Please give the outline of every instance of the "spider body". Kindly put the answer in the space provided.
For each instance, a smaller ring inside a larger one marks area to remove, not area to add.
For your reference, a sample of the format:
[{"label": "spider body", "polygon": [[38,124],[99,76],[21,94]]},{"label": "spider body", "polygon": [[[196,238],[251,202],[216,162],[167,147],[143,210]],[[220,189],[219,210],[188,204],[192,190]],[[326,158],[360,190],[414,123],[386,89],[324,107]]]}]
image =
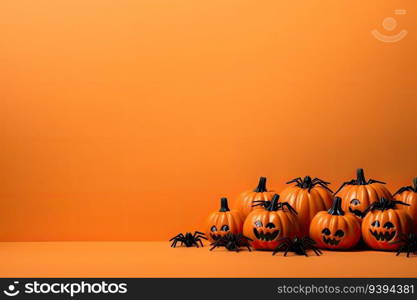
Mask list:
[{"label": "spider body", "polygon": [[316,177],[312,179],[310,176],[305,176],[304,178],[298,177],[292,180],[287,182],[287,184],[296,183],[296,186],[304,189],[308,189],[310,193],[311,189],[318,185],[329,191],[330,193],[334,193],[333,192],[327,185],[331,184],[330,183]]},{"label": "spider body", "polygon": [[400,255],[402,252],[406,253],[406,256],[409,257],[410,253],[416,255],[417,255],[417,235],[413,233],[412,233],[407,234],[409,235],[405,234],[400,235],[399,240],[392,242],[392,244],[397,243],[403,243],[403,244],[398,250],[396,254],[396,256]]},{"label": "spider body", "polygon": [[187,247],[191,247],[196,246],[198,249],[200,243],[201,247],[203,247],[202,239],[208,240],[207,239],[204,235],[204,233],[195,230],[194,234],[190,232],[186,232],[185,235],[182,233],[180,233],[169,240],[171,242],[171,247],[176,247],[178,242],[180,242],[182,247],[184,245]]},{"label": "spider body", "polygon": [[283,238],[280,240],[281,244],[273,251],[273,255],[280,251],[284,251],[284,256],[286,256],[290,251],[293,252],[298,255],[303,255],[308,256],[307,251],[309,250],[313,250],[316,255],[319,256],[323,253],[315,246],[315,241],[314,241],[310,238],[306,236],[302,237],[303,238],[296,237],[292,239],[290,238]]},{"label": "spider body", "polygon": [[216,248],[217,247],[224,247],[229,251],[234,251],[239,252],[241,247],[247,247],[248,250],[251,251],[248,241],[253,241],[249,238],[244,236],[240,233],[237,234],[229,233],[220,238],[220,239],[216,240],[211,244],[212,248],[211,247],[210,251]]},{"label": "spider body", "polygon": [[291,213],[297,215],[297,213],[296,211],[289,203],[285,202],[274,202],[274,204],[273,205],[272,201],[259,200],[255,200],[257,201],[252,201],[256,204],[252,205],[253,207],[260,206],[264,207],[265,209],[280,210],[285,210],[285,208]]}]

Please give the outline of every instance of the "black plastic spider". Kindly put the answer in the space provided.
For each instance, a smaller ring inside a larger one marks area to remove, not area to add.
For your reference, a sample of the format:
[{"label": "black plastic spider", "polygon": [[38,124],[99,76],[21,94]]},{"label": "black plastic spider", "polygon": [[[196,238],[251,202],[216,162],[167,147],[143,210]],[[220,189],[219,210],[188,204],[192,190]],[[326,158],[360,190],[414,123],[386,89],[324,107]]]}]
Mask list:
[{"label": "black plastic spider", "polygon": [[358,168],[360,169],[357,169],[357,178],[349,181],[344,182],[338,189],[334,194],[336,195],[345,185],[366,185],[376,183],[385,184],[385,182],[380,181],[372,179],[369,179],[367,182],[364,175],[364,171],[362,168]]},{"label": "black plastic spider", "polygon": [[408,235],[406,234],[401,234],[398,241],[391,242],[391,244],[404,243],[399,249],[396,254],[396,256],[400,255],[401,252],[407,253],[406,257],[410,257],[410,253],[416,255],[417,255],[417,235],[413,233],[409,233]]},{"label": "black plastic spider", "polygon": [[195,231],[193,235],[191,232],[186,232],[186,234],[185,235],[181,233],[180,233],[169,240],[170,242],[172,241],[171,247],[176,247],[178,242],[180,242],[182,247],[183,244],[187,247],[191,247],[195,246],[199,248],[198,241],[203,248],[203,244],[201,239],[203,239],[207,240],[207,239],[204,235],[204,233],[197,231]]},{"label": "black plastic spider", "polygon": [[393,196],[398,195],[396,194],[400,194],[406,191],[411,191],[415,193],[417,193],[417,178],[414,178],[413,180],[413,184],[412,186],[408,186],[402,187],[395,192]]},{"label": "black plastic spider", "polygon": [[309,250],[313,250],[316,255],[319,256],[324,253],[322,253],[315,245],[315,241],[310,238],[306,236],[301,238],[296,237],[292,239],[287,237],[288,238],[283,238],[278,241],[281,241],[280,245],[274,250],[272,254],[274,255],[278,252],[281,251],[285,251],[283,256],[286,256],[289,251],[296,253],[298,255],[305,255],[307,258],[307,251]]},{"label": "black plastic spider", "polygon": [[270,211],[284,210],[287,207],[288,211],[294,214],[297,214],[296,210],[288,203],[286,202],[279,202],[279,197],[281,197],[277,194],[274,194],[271,200],[256,200],[252,202],[255,203],[251,207],[261,206]]},{"label": "black plastic spider", "polygon": [[330,192],[333,193],[333,192],[327,185],[331,184],[318,178],[317,177],[313,179],[309,176],[305,176],[303,179],[299,177],[287,182],[287,184],[296,183],[296,187],[297,186],[301,188],[306,189],[310,192],[312,188],[318,185],[324,188]]},{"label": "black plastic spider", "polygon": [[210,251],[217,247],[224,247],[229,251],[234,251],[238,252],[241,250],[240,247],[247,247],[248,250],[251,251],[248,241],[252,241],[253,240],[241,234],[242,233],[236,234],[234,234],[230,232],[225,235],[211,244],[212,248],[211,247]]},{"label": "black plastic spider", "polygon": [[364,216],[370,211],[376,210],[380,210],[382,211],[395,208],[397,204],[403,205],[410,206],[410,204],[405,203],[401,201],[388,199],[387,199],[383,197],[378,200],[367,207],[369,208],[366,208],[363,214]]}]

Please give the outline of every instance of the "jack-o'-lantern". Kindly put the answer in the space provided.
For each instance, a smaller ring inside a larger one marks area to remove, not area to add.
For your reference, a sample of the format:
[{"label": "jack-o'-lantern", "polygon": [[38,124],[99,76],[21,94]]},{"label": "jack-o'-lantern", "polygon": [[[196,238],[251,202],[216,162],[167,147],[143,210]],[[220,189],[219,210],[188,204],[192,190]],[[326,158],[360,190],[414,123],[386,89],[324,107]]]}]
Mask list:
[{"label": "jack-o'-lantern", "polygon": [[400,237],[411,232],[412,228],[412,219],[406,211],[397,207],[400,205],[409,205],[400,201],[382,198],[377,202],[372,203],[365,212],[366,214],[363,219],[361,227],[363,240],[371,248],[379,250],[397,250],[403,245],[399,241]]},{"label": "jack-o'-lantern", "polygon": [[237,234],[242,232],[242,228],[243,222],[242,218],[240,214],[237,210],[230,210],[228,206],[228,202],[227,198],[221,198],[220,203],[220,210],[214,212],[210,214],[207,220],[206,235],[208,239],[212,242],[219,239],[223,236],[229,233]]},{"label": "jack-o'-lantern", "polygon": [[253,201],[270,201],[275,192],[271,190],[267,190],[266,186],[267,178],[265,177],[260,177],[258,185],[254,190],[249,190],[242,193],[238,198],[234,206],[239,211],[244,219],[252,210],[259,208],[252,205],[257,202]]},{"label": "jack-o'-lantern", "polygon": [[253,210],[247,217],[244,223],[243,230],[243,235],[251,239],[250,243],[256,250],[273,250],[281,243],[280,239],[288,237],[288,238],[292,238],[299,234],[299,225],[297,221],[295,210],[287,203],[283,202],[279,202],[279,195],[276,193],[270,201],[261,201],[256,205],[260,204],[263,209]]},{"label": "jack-o'-lantern", "polygon": [[288,202],[297,212],[297,216],[301,231],[301,235],[306,236],[309,234],[310,223],[313,217],[320,211],[328,210],[331,207],[333,199],[332,191],[326,186],[330,183],[317,178],[312,179],[310,176],[305,176],[303,179],[297,178],[286,183],[288,184],[295,183],[295,185],[285,188],[281,193],[281,201]]},{"label": "jack-o'-lantern", "polygon": [[372,179],[366,180],[364,174],[364,170],[361,168],[357,170],[357,178],[343,183],[336,192],[342,199],[342,206],[343,210],[350,212],[354,214],[361,220],[364,215],[364,211],[373,203],[379,201],[383,197],[387,199],[392,199],[392,196],[389,190],[384,186],[384,182]]},{"label": "jack-o'-lantern", "polygon": [[316,243],[319,248],[332,249],[349,249],[354,247],[359,242],[361,235],[361,229],[359,220],[352,214],[348,212],[344,212],[341,207],[341,197],[335,197],[332,207],[327,211],[318,212],[311,222],[310,227],[310,236]]},{"label": "jack-o'-lantern", "polygon": [[409,214],[413,221],[413,232],[417,234],[417,178],[413,178],[413,185],[411,186],[406,186],[399,189],[394,195],[395,199],[401,201],[410,205],[411,206],[400,206],[399,208],[406,210],[408,214]]}]

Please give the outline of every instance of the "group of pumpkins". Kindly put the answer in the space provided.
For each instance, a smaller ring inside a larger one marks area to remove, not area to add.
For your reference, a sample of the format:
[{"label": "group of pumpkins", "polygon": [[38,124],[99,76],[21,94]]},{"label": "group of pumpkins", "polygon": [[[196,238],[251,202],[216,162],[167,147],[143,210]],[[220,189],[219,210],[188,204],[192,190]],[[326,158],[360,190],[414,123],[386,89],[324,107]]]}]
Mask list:
[{"label": "group of pumpkins", "polygon": [[266,188],[266,177],[261,177],[255,190],[242,193],[235,204],[235,210],[229,210],[227,198],[221,198],[221,205],[220,210],[210,214],[207,221],[206,235],[210,241],[214,242],[228,233],[241,234],[245,237],[249,238],[249,242],[254,249],[261,250],[273,250],[277,248],[284,238],[291,238],[308,236],[316,242],[316,246],[323,249],[344,250],[354,248],[361,239],[371,248],[379,250],[398,250],[401,246],[401,236],[417,231],[417,177],[413,181],[413,185],[401,188],[393,195],[386,187],[383,182],[371,179],[366,181],[363,169],[358,169],[356,179],[346,182],[334,194],[328,187],[329,182],[307,176],[303,178],[297,178],[288,182],[289,186],[282,191],[280,195]]}]

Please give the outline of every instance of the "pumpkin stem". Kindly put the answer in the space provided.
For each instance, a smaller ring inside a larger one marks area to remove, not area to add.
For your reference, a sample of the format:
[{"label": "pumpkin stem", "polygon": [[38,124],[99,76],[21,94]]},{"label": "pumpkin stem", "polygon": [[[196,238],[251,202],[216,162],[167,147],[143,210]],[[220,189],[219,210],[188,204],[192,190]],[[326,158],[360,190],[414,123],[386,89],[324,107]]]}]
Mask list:
[{"label": "pumpkin stem", "polygon": [[339,197],[335,197],[332,207],[328,210],[328,213],[331,215],[338,215],[343,216],[345,214],[343,210],[342,209],[341,205],[342,199]]},{"label": "pumpkin stem", "polygon": [[413,184],[414,192],[416,192],[417,194],[417,178],[414,178],[413,180]]},{"label": "pumpkin stem", "polygon": [[266,185],[267,178],[265,177],[260,177],[259,182],[257,188],[253,191],[257,193],[267,192]]},{"label": "pumpkin stem", "polygon": [[271,202],[269,206],[264,208],[267,210],[270,211],[277,211],[279,206],[278,207],[278,203],[280,196],[278,194],[274,194],[271,200]]},{"label": "pumpkin stem", "polygon": [[365,178],[364,171],[362,168],[358,168],[356,174],[357,172],[357,184],[360,185],[366,185],[367,183]]},{"label": "pumpkin stem", "polygon": [[227,198],[224,197],[220,199],[221,204],[219,212],[225,212],[230,211],[229,207],[228,206],[228,202]]},{"label": "pumpkin stem", "polygon": [[312,181],[311,177],[307,175],[308,176],[305,176],[302,184],[302,188],[306,189],[307,188],[311,188],[312,186]]}]

